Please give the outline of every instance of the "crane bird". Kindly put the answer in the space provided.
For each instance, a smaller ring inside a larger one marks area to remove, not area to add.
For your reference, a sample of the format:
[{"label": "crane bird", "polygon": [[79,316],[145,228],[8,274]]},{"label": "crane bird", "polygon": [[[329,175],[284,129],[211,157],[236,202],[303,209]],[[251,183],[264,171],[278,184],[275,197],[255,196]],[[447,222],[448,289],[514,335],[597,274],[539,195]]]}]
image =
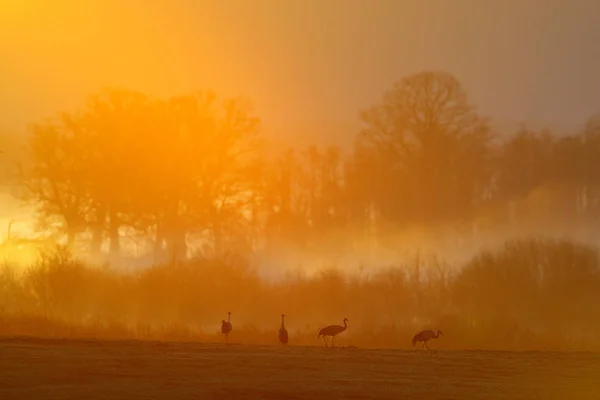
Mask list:
[{"label": "crane bird", "polygon": [[226,340],[227,343],[228,341],[228,336],[229,334],[232,330],[232,325],[230,321],[231,314],[230,310],[228,313],[228,319],[227,321],[223,320],[221,322],[221,333],[225,336]]},{"label": "crane bird", "polygon": [[284,324],[284,319],[286,315],[282,313],[281,318],[281,325],[278,334],[279,339],[282,344],[282,345],[286,345],[288,342],[288,332],[285,327]]},{"label": "crane bird", "polygon": [[328,347],[328,342],[327,344],[326,336],[332,336],[332,346],[335,347],[335,336],[343,332],[347,329],[347,321],[350,321],[345,317],[343,321],[345,326],[335,325],[331,325],[321,329],[318,334],[318,338],[323,337],[326,347]]},{"label": "crane bird", "polygon": [[442,331],[438,329],[436,333],[432,330],[425,330],[421,331],[414,335],[413,339],[412,340],[413,348],[417,342],[423,342],[423,344],[422,349],[426,347],[429,351],[429,347],[427,346],[427,342],[431,339],[438,339],[440,335],[443,336],[443,335]]}]

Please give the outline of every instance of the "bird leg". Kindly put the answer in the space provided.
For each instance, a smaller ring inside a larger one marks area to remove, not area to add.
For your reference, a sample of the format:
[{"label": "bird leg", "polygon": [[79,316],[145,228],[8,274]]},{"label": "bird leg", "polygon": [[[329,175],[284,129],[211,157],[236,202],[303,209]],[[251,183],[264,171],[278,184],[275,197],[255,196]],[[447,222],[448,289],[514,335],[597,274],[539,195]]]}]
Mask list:
[{"label": "bird leg", "polygon": [[335,348],[335,336],[332,336],[332,347]]},{"label": "bird leg", "polygon": [[325,347],[327,348],[328,346],[327,339],[326,341],[326,336],[323,336],[323,339],[325,343]]},{"label": "bird leg", "polygon": [[427,346],[427,342],[425,342],[425,348],[426,346],[427,350],[429,350],[431,349]]}]

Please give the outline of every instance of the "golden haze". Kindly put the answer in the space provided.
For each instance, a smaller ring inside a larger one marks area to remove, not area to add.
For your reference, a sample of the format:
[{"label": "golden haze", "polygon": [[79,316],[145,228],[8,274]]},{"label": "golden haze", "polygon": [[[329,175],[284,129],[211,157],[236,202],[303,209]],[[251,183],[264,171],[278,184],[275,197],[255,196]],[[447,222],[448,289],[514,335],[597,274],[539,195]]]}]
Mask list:
[{"label": "golden haze", "polygon": [[[235,40],[217,20],[198,21],[215,28],[212,37],[193,38],[173,26],[178,21],[164,5],[106,2],[103,7],[63,0],[51,3],[3,2],[1,50],[23,64],[9,64],[7,76],[20,78],[24,85],[3,92],[3,103],[27,93],[41,93],[34,108],[63,112],[33,121],[26,137],[26,148],[13,175],[4,177],[17,198],[34,209],[36,237],[18,229],[2,245],[3,256],[27,253],[27,249],[50,248],[57,242],[68,247],[23,262],[25,269],[13,268],[15,259],[8,259],[0,277],[1,334],[185,340],[217,340],[218,323],[230,309],[235,327],[232,340],[248,343],[273,343],[281,312],[287,313],[292,344],[314,344],[317,328],[349,318],[351,324],[342,341],[362,347],[406,347],[415,330],[438,326],[448,334],[435,345],[448,348],[559,349],[599,349],[600,321],[592,306],[598,302],[598,256],[593,237],[598,228],[598,120],[592,119],[564,137],[524,127],[502,138],[474,105],[461,82],[452,74],[434,69],[404,75],[359,115],[361,127],[347,146],[297,145],[288,150],[263,133],[265,108],[284,108],[286,102],[264,100],[279,82],[292,81],[283,73],[251,82],[261,106],[255,107],[244,97],[220,97],[210,91],[188,92],[189,81],[221,87],[223,92],[235,92],[243,74],[233,66],[249,63],[248,70],[261,71],[267,63],[249,47],[239,53],[231,50]],[[205,69],[186,68],[191,56],[183,48],[198,47],[198,60],[206,55]],[[301,110],[307,114],[319,108],[314,93],[302,92],[311,105]],[[96,90],[105,78],[116,86],[136,88]],[[276,48],[282,44],[272,36],[269,45]],[[304,84],[300,81],[289,85],[290,92]],[[80,92],[93,93],[82,102]],[[329,54],[327,45],[318,54]]]}]

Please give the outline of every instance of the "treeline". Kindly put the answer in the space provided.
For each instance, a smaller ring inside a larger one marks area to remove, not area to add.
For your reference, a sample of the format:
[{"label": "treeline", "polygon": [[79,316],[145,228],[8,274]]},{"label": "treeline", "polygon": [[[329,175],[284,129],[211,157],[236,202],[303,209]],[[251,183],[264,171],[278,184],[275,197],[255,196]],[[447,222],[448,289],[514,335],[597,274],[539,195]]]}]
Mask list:
[{"label": "treeline", "polygon": [[90,98],[82,110],[62,113],[33,127],[28,143],[29,157],[23,164],[20,175],[23,197],[36,205],[40,230],[65,238],[68,244],[94,253],[120,254],[124,246],[153,252],[156,263],[193,253],[207,257],[231,252],[248,255],[268,248],[331,246],[343,251],[366,237],[383,241],[389,233],[411,226],[472,221],[485,216],[491,224],[532,217],[541,213],[543,217],[595,220],[599,214],[598,190],[600,186],[600,125],[591,120],[582,131],[561,137],[524,128],[508,137],[500,137],[491,130],[489,120],[477,114],[460,83],[452,75],[441,72],[423,72],[405,77],[384,94],[380,102],[362,112],[363,127],[351,152],[344,154],[337,147],[290,149],[274,155],[266,153],[259,119],[243,99],[218,100],[213,93],[203,92],[157,100],[136,92],[109,90]]},{"label": "treeline", "polygon": [[295,345],[320,345],[315,335],[319,328],[349,318],[349,329],[337,342],[343,346],[407,348],[414,333],[422,328],[441,328],[446,335],[431,346],[439,348],[454,348],[580,350],[600,349],[600,316],[596,309],[600,301],[600,259],[596,248],[572,242],[535,239],[511,240],[495,252],[483,252],[453,273],[438,259],[417,259],[385,269],[366,271],[361,275],[348,274],[332,269],[315,276],[291,276],[279,283],[269,283],[259,277],[255,269],[242,259],[228,261],[200,259],[172,265],[154,266],[136,273],[123,274],[111,269],[88,266],[74,258],[64,248],[44,255],[35,266],[18,275],[10,268],[0,269],[0,335],[30,335],[52,337],[87,337],[121,339],[128,338],[197,341],[223,341],[218,333],[220,321],[232,310],[233,332],[229,340],[240,343],[276,344],[281,312],[285,312],[291,343]]}]

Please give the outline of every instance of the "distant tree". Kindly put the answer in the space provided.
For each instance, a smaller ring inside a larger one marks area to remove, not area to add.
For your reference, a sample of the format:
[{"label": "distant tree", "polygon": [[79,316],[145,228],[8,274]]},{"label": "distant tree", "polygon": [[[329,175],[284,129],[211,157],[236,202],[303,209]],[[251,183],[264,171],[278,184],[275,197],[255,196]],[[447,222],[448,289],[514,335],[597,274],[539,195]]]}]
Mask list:
[{"label": "distant tree", "polygon": [[265,193],[267,199],[268,221],[267,231],[271,244],[279,243],[283,241],[296,246],[306,246],[309,242],[318,243],[327,237],[331,237],[332,230],[342,227],[347,219],[344,201],[344,175],[343,160],[339,148],[332,146],[321,149],[316,145],[310,145],[297,155],[293,149],[288,149],[275,160]]},{"label": "distant tree", "polygon": [[366,190],[372,191],[374,201],[386,218],[397,221],[434,220],[463,216],[470,213],[488,185],[492,171],[489,162],[489,143],[492,136],[486,119],[481,118],[469,103],[465,92],[458,80],[450,74],[442,72],[423,72],[407,76],[385,93],[381,102],[361,113],[364,128],[360,137],[361,142],[372,147],[378,154],[379,163],[373,185]]},{"label": "distant tree", "polygon": [[499,153],[497,195],[506,201],[526,196],[536,187],[550,180],[553,166],[554,139],[549,131],[534,132],[523,127],[500,146]]},{"label": "distant tree", "polygon": [[321,150],[315,145],[310,145],[304,152],[306,173],[303,175],[307,178],[304,182],[305,189],[309,200],[309,217],[312,227],[314,233],[320,232],[325,233],[341,222],[340,218],[336,217],[341,215],[342,210],[341,197],[343,179],[342,174],[342,160],[339,147],[333,146],[329,146]]},{"label": "distant tree", "polygon": [[18,187],[18,165],[23,157],[23,149],[25,142],[23,135],[16,133],[2,131],[4,132],[0,132],[0,193],[5,191],[11,193],[17,191]]},{"label": "distant tree", "polygon": [[308,191],[309,205],[309,213],[308,217],[313,225],[319,221],[319,202],[321,195],[322,186],[319,177],[319,173],[321,162],[321,155],[317,146],[316,145],[312,145],[304,150],[303,154],[306,160],[308,167],[306,187]]},{"label": "distant tree", "polygon": [[305,183],[308,179],[296,151],[289,147],[271,163],[272,168],[267,172],[265,192],[265,203],[267,219],[266,224],[266,232],[268,243],[277,246],[283,242],[287,244],[302,247],[307,244],[309,209],[309,199],[304,191]]},{"label": "distant tree", "polygon": [[32,166],[23,169],[21,176],[28,199],[37,204],[40,222],[58,221],[61,232],[66,233],[71,245],[77,235],[86,232],[92,234],[92,250],[98,251],[103,241],[109,239],[112,253],[119,253],[121,229],[129,228],[151,237],[159,257],[165,244],[169,255],[179,257],[187,253],[187,234],[211,234],[216,253],[221,253],[224,240],[239,233],[240,225],[248,226],[247,213],[256,197],[257,182],[261,179],[256,166],[261,140],[257,130],[259,119],[253,116],[246,102],[237,98],[218,103],[212,92],[200,92],[167,100],[152,100],[139,93],[119,90],[106,90],[90,98],[85,108],[78,113],[63,113],[58,118],[34,126],[29,144]]},{"label": "distant tree", "polygon": [[377,191],[379,182],[382,177],[379,173],[380,164],[376,153],[370,148],[360,143],[356,143],[352,152],[349,157],[345,160],[343,172],[344,182],[343,201],[347,219],[350,224],[359,228],[365,228],[367,224],[369,208],[373,202],[378,202],[379,197],[386,191]]},{"label": "distant tree", "polygon": [[185,233],[201,233],[207,230],[211,235],[215,254],[222,254],[225,243],[239,236],[239,229],[249,230],[247,214],[251,212],[252,204],[255,200],[256,183],[261,179],[257,165],[260,159],[261,137],[258,130],[260,120],[252,114],[249,103],[243,99],[229,99],[219,102],[213,92],[198,92],[190,95],[175,97],[165,103],[166,131],[170,132],[171,142],[163,144],[158,153],[164,161],[162,174],[164,183],[162,197],[165,202],[158,225],[163,228],[163,234],[175,235],[180,251],[185,252]]},{"label": "distant tree", "polygon": [[110,252],[116,255],[120,253],[120,230],[123,226],[136,224],[131,218],[134,209],[139,207],[137,195],[147,167],[140,162],[153,121],[153,110],[152,101],[146,96],[140,93],[126,90],[106,90],[89,98],[85,108],[73,125],[85,133],[86,142],[84,146],[89,154],[82,166],[86,173],[92,207],[88,220],[92,234],[92,252],[99,252],[104,239],[109,239]]},{"label": "distant tree", "polygon": [[585,210],[588,214],[593,214],[597,217],[600,216],[600,114],[597,114],[588,119],[585,125],[583,133],[580,135],[577,156],[573,155],[572,161],[569,165],[571,168],[571,180],[579,183],[579,187],[576,188],[576,193],[580,196],[585,196]]},{"label": "distant tree", "polygon": [[328,146],[325,150],[323,156],[323,161],[321,167],[321,178],[323,182],[322,197],[322,201],[321,205],[322,211],[323,224],[325,229],[338,228],[344,227],[346,223],[345,208],[342,197],[345,189],[345,184],[343,174],[343,158],[340,149],[335,146]]},{"label": "distant tree", "polygon": [[24,200],[32,202],[36,208],[39,229],[45,232],[66,236],[68,246],[72,246],[78,234],[84,232],[87,227],[87,218],[92,207],[89,181],[86,175],[90,149],[86,144],[85,134],[69,114],[62,114],[57,117],[32,126],[27,148],[32,160],[20,169],[20,179],[23,189],[22,195]]}]

